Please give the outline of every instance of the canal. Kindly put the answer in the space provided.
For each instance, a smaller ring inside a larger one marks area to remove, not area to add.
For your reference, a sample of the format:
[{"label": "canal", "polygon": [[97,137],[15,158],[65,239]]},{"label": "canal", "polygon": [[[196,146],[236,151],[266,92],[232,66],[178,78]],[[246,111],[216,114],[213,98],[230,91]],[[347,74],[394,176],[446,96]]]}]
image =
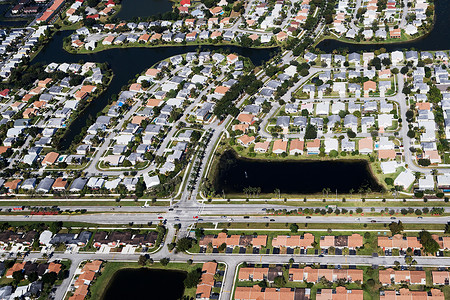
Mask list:
[{"label": "canal", "polygon": [[144,268],[137,269],[122,269],[116,272],[107,287],[101,299],[105,300],[142,299],[153,299],[176,300],[181,299],[184,293],[184,284],[183,282],[186,277],[186,272],[169,270],[164,270]]},{"label": "canal", "polygon": [[107,62],[114,73],[114,77],[110,85],[103,94],[90,104],[89,108],[84,111],[70,126],[66,135],[61,141],[59,149],[66,150],[70,146],[73,140],[82,130],[86,125],[89,118],[95,119],[97,114],[106,106],[113,95],[117,94],[121,91],[121,87],[127,84],[129,80],[134,78],[136,74],[140,73],[160,61],[172,56],[189,52],[221,50],[226,52],[235,53],[250,58],[254,65],[259,65],[273,57],[279,48],[265,49],[254,49],[244,48],[237,46],[184,46],[141,48],[112,49],[90,54],[73,54],[69,53],[63,49],[63,40],[70,35],[73,31],[63,31],[56,34],[50,42],[36,57],[32,63],[43,63],[48,64],[52,62],[61,63],[73,63],[82,61],[99,62]]},{"label": "canal", "polygon": [[331,39],[324,40],[315,47],[328,53],[330,53],[337,49],[346,49],[350,52],[368,51],[372,51],[377,49],[384,48],[389,52],[407,49],[414,49],[419,51],[446,50],[450,49],[450,19],[449,15],[450,11],[450,1],[446,0],[434,0],[436,18],[434,27],[428,35],[413,41],[403,43],[371,44],[366,44],[348,43]]},{"label": "canal", "polygon": [[219,164],[213,181],[216,194],[244,194],[247,187],[260,188],[262,194],[274,193],[276,189],[282,194],[310,194],[323,193],[325,189],[331,195],[353,192],[382,192],[383,188],[373,176],[367,161],[363,160],[287,160],[281,161],[239,158],[234,152],[229,150],[223,153],[219,160]]}]

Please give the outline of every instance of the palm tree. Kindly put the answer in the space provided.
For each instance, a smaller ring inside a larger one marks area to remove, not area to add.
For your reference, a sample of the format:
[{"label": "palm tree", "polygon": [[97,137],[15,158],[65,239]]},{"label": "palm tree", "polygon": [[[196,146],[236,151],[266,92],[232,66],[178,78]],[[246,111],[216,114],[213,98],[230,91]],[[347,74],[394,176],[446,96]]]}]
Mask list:
[{"label": "palm tree", "polygon": [[281,194],[281,193],[279,189],[277,187],[274,191],[274,193],[279,199]]}]

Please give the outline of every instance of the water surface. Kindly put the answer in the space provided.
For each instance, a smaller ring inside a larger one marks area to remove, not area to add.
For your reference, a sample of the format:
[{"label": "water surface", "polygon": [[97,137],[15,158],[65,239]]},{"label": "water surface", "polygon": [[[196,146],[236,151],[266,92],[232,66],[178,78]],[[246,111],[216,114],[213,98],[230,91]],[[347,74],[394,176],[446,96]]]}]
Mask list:
[{"label": "water surface", "polygon": [[165,270],[143,268],[138,269],[123,269],[116,272],[104,293],[103,300],[145,299],[178,300],[183,296],[184,290],[184,284],[183,282],[186,277],[186,273],[181,271]]},{"label": "water surface", "polygon": [[364,188],[365,193],[369,187],[372,192],[382,191],[382,187],[377,182],[370,170],[368,163],[364,160],[292,160],[274,161],[258,159],[247,159],[237,157],[235,153],[231,151],[227,151],[219,158],[219,164],[217,173],[214,181],[216,193],[221,194],[223,190],[227,194],[244,194],[244,189],[250,187],[257,188],[261,188],[261,193],[274,193],[275,188],[280,190],[281,194],[308,194],[323,193],[323,189],[329,189],[328,193],[332,195],[345,193],[349,193],[352,189],[355,193]]}]

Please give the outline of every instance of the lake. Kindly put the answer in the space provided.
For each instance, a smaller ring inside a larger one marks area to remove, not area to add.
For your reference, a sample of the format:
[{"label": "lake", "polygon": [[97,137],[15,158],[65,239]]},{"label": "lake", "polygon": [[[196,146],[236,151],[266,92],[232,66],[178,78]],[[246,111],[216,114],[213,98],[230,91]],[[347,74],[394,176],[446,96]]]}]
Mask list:
[{"label": "lake", "polygon": [[183,282],[186,277],[186,272],[178,271],[143,268],[137,269],[121,269],[114,274],[103,295],[103,300],[144,299],[153,299],[176,300],[180,299],[183,295],[184,291],[184,284]]},{"label": "lake", "polygon": [[81,61],[100,62],[107,62],[114,73],[114,77],[110,85],[103,94],[90,104],[88,108],[76,119],[68,129],[67,135],[61,140],[60,149],[65,151],[70,146],[73,140],[82,130],[86,125],[88,118],[95,119],[97,115],[108,103],[112,96],[120,92],[122,86],[127,84],[129,80],[135,78],[135,75],[142,72],[160,61],[172,56],[189,52],[220,50],[238,54],[250,58],[254,65],[260,65],[269,60],[279,50],[278,48],[266,49],[252,49],[235,46],[175,46],[167,47],[112,49],[96,53],[88,54],[73,54],[69,53],[62,48],[64,38],[70,35],[73,31],[65,31],[57,33],[49,43],[36,57],[32,63],[43,63],[48,64],[52,62],[61,63],[72,63]]},{"label": "lake", "polygon": [[228,150],[222,154],[219,160],[218,170],[214,176],[214,185],[217,194],[221,194],[223,190],[226,194],[243,194],[244,188],[251,187],[260,187],[262,193],[274,193],[274,189],[279,189],[282,194],[311,194],[322,193],[323,189],[331,189],[330,194],[335,196],[336,190],[338,194],[348,193],[353,189],[356,193],[360,187],[365,189],[369,188],[374,192],[379,192],[383,190],[371,173],[368,163],[364,160],[285,160],[281,161],[277,160],[249,159],[237,157],[235,152]]},{"label": "lake", "polygon": [[131,20],[138,17],[146,17],[150,16],[164,13],[172,10],[172,4],[174,3],[167,0],[148,0],[144,1],[140,0],[124,0],[121,2],[122,6],[121,9],[116,16],[118,19],[125,20]]},{"label": "lake", "polygon": [[411,49],[413,48],[418,51],[433,50],[446,50],[450,49],[450,19],[449,15],[450,9],[450,1],[446,0],[435,0],[435,10],[436,18],[434,27],[428,35],[417,40],[403,43],[392,43],[373,45],[348,43],[331,39],[320,42],[317,46],[320,50],[330,53],[337,49],[347,49],[351,52],[362,51],[372,51],[377,49],[384,48],[389,52],[398,50]]}]

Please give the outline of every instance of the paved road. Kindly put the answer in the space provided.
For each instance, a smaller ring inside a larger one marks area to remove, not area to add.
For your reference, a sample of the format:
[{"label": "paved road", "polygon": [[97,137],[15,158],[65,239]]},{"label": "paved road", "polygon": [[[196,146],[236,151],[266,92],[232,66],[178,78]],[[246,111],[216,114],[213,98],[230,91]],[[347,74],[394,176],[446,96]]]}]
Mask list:
[{"label": "paved road", "polygon": [[[247,219],[242,216],[229,216],[225,218],[222,216],[203,215],[199,217],[200,221],[196,218],[201,210],[200,207],[192,209],[170,212],[166,214],[146,213],[101,213],[78,215],[30,216],[26,218],[22,215],[2,215],[0,219],[3,221],[26,221],[49,222],[53,221],[74,222],[81,222],[101,224],[127,224],[132,221],[135,224],[146,224],[149,222],[157,222],[163,219],[167,219],[172,222],[180,222],[187,225],[198,221],[200,223],[205,222],[209,223],[228,222],[263,223],[269,222],[280,223],[292,223],[296,222],[303,223],[325,223],[330,224],[355,223],[370,223],[374,221],[378,223],[392,223],[392,217],[378,217],[354,216],[350,217],[346,216],[313,216],[309,217],[305,216],[253,216]],[[404,223],[439,224],[446,224],[450,221],[450,217],[421,218],[408,216],[398,216],[395,220],[400,220]]]},{"label": "paved road", "polygon": [[[252,263],[263,263],[276,264],[287,263],[291,257],[295,263],[313,264],[314,263],[334,265],[373,265],[394,266],[396,261],[404,265],[404,257],[398,257],[347,256],[327,256],[319,257],[315,255],[292,255],[288,254],[272,255],[248,254],[190,254],[169,252],[167,248],[167,241],[171,241],[174,235],[174,230],[172,226],[169,226],[168,234],[166,240],[166,244],[162,249],[151,256],[156,262],[162,258],[168,257],[173,262],[184,262],[191,258],[196,262],[205,262],[213,260],[225,263],[227,266],[223,284],[224,284],[223,290],[220,296],[220,300],[230,300],[234,282],[234,277],[237,266],[243,262]],[[110,261],[137,261],[140,254],[126,255],[116,254],[76,253],[69,254],[67,253],[55,253],[51,259],[70,259],[72,262],[69,278],[65,279],[62,284],[57,290],[56,295],[56,299],[63,299],[65,292],[69,286],[78,265],[83,261],[89,259],[98,259]],[[450,257],[415,257],[418,266],[446,267],[450,265]],[[37,253],[32,253],[26,259],[34,259],[42,257]]]}]

